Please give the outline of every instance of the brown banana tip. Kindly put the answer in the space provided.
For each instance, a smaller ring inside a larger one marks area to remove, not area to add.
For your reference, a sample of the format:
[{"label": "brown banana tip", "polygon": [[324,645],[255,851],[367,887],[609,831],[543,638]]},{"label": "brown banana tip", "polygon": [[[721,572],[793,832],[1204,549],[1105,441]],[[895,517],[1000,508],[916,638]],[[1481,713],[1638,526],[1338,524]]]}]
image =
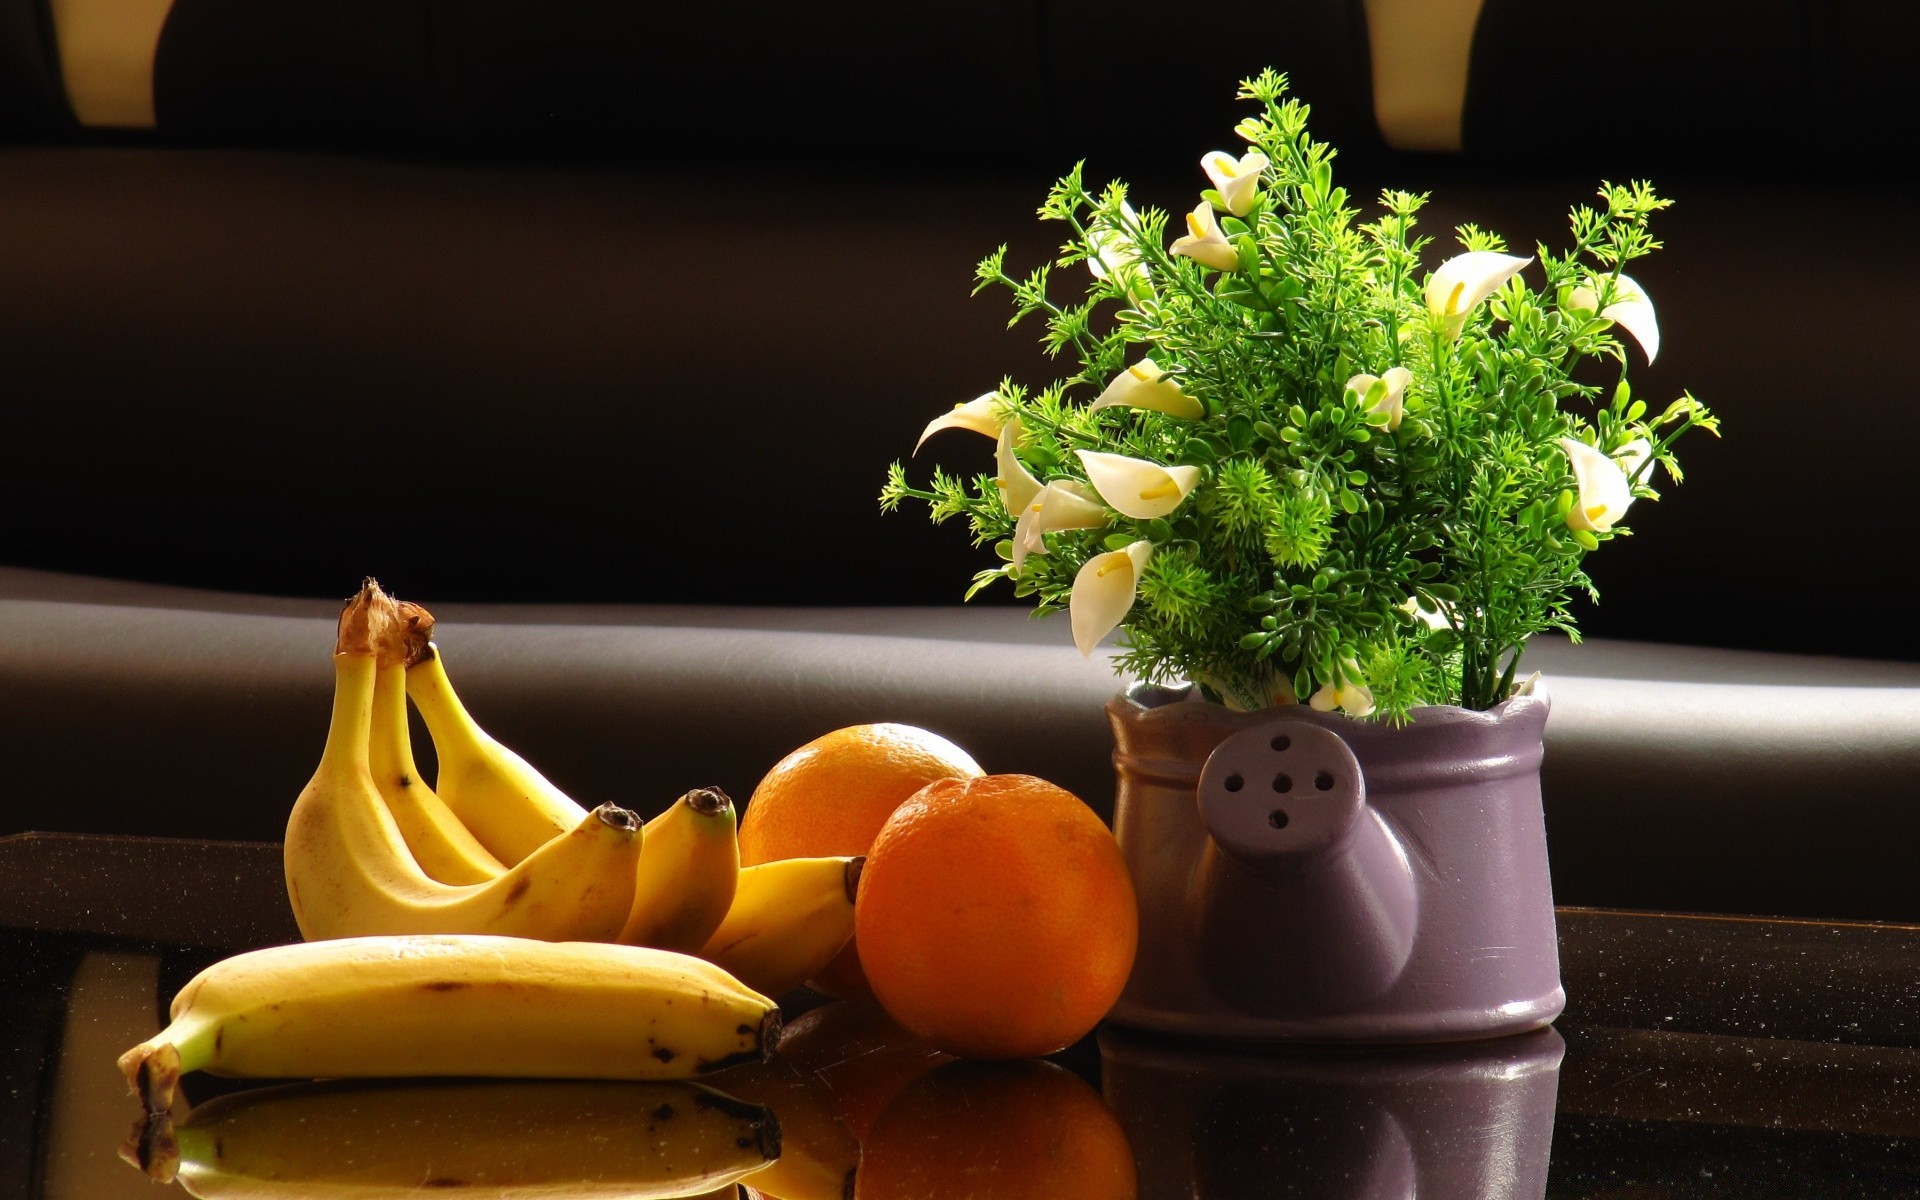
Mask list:
[{"label": "brown banana tip", "polygon": [[760,1053],[761,1061],[768,1061],[773,1058],[784,1027],[784,1020],[779,1007],[773,1007],[764,1015],[759,1028]]},{"label": "brown banana tip", "polygon": [[335,654],[379,654],[395,620],[396,605],[372,576],[364,580],[361,590],[346,602],[337,626]]},{"label": "brown banana tip", "polygon": [[641,829],[643,823],[634,811],[609,803],[601,805],[592,812],[604,824],[626,832],[635,832]]},{"label": "brown banana tip", "polygon": [[400,624],[398,642],[406,664],[410,667],[433,656],[434,650],[431,640],[436,622],[432,614],[422,606],[412,602],[401,601],[397,606],[397,616]]},{"label": "brown banana tip", "polygon": [[173,1182],[177,1174],[180,1155],[170,1115],[164,1113],[145,1115],[134,1122],[126,1140],[119,1149],[119,1158],[140,1170],[156,1183],[165,1184]]},{"label": "brown banana tip", "polygon": [[731,810],[733,806],[730,796],[723,790],[717,787],[704,787],[691,790],[683,797],[694,810],[703,815],[716,816]]},{"label": "brown banana tip", "polygon": [[847,898],[850,904],[855,902],[857,898],[859,882],[864,870],[865,856],[857,856],[848,860],[845,869],[845,889]]},{"label": "brown banana tip", "polygon": [[769,1163],[777,1159],[781,1156],[783,1138],[781,1126],[776,1115],[771,1109],[767,1109],[763,1118],[756,1122],[753,1127],[758,1150]]},{"label": "brown banana tip", "polygon": [[181,1071],[178,1050],[170,1043],[142,1043],[122,1055],[118,1064],[131,1087],[140,1097],[144,1111],[151,1117],[168,1114],[172,1108]]}]

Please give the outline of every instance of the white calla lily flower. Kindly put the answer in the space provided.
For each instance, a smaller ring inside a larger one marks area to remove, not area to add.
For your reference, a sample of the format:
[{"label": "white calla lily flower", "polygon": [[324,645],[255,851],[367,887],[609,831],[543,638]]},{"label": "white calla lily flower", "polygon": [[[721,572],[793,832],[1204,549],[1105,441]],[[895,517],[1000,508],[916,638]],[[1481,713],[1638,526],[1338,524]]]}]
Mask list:
[{"label": "white calla lily flower", "polygon": [[1208,267],[1224,272],[1236,271],[1239,265],[1238,252],[1221,231],[1209,203],[1202,201],[1186,218],[1189,233],[1175,240],[1170,247],[1170,254],[1187,256]]},{"label": "white calla lily flower", "polygon": [[1425,301],[1430,311],[1443,322],[1450,336],[1457,336],[1470,312],[1533,260],[1489,251],[1474,251],[1455,256],[1440,265],[1429,278],[1425,291]]},{"label": "white calla lily flower", "polygon": [[925,428],[914,448],[915,455],[933,433],[952,428],[965,429],[997,440],[1004,422],[995,415],[994,409],[997,393],[990,392],[965,403],[956,405],[954,409],[930,422]]},{"label": "white calla lily flower", "polygon": [[1013,536],[1012,565],[1015,573],[1019,573],[1028,554],[1043,555],[1047,553],[1043,538],[1044,533],[1073,529],[1090,529],[1104,527],[1110,520],[1110,512],[1085,485],[1071,479],[1048,482],[1021,513]]},{"label": "white calla lily flower", "polygon": [[1016,517],[1027,508],[1042,489],[1041,483],[1020,462],[1013,451],[1023,432],[1020,421],[1015,417],[1006,422],[998,436],[995,457],[997,472],[995,481],[1007,513]]},{"label": "white calla lily flower", "polygon": [[1338,709],[1353,717],[1366,717],[1374,711],[1374,701],[1370,689],[1359,680],[1361,673],[1356,662],[1350,658],[1340,662],[1335,679],[1324,684],[1309,700],[1310,706],[1317,711],[1328,712]]},{"label": "white calla lily flower", "polygon": [[[1403,367],[1393,367],[1380,377],[1366,373],[1356,374],[1347,381],[1346,389],[1357,396],[1357,401],[1368,414],[1386,414],[1385,428],[1389,433],[1397,430],[1403,420],[1405,392],[1412,379],[1411,371]],[[1381,389],[1375,396],[1376,385]]]},{"label": "white calla lily flower", "polygon": [[1256,150],[1238,158],[1225,151],[1212,151],[1202,158],[1201,167],[1221,197],[1224,209],[1236,217],[1244,217],[1252,208],[1261,175],[1269,164],[1268,158]]},{"label": "white calla lily flower", "polygon": [[1635,281],[1626,275],[1614,276],[1614,301],[1603,309],[1599,308],[1600,281],[1592,279],[1574,290],[1568,301],[1571,307],[1592,311],[1597,310],[1600,317],[1617,323],[1635,338],[1645,354],[1650,365],[1656,357],[1660,344],[1659,326],[1653,305],[1645,290]]},{"label": "white calla lily flower", "polygon": [[1089,412],[1116,406],[1152,410],[1183,418],[1192,419],[1204,415],[1204,408],[1198,401],[1183,392],[1176,381],[1166,377],[1166,373],[1150,358],[1145,358],[1117,375],[1089,407]]},{"label": "white calla lily flower", "polygon": [[1069,614],[1075,644],[1084,657],[1090,657],[1097,644],[1123,620],[1134,604],[1140,579],[1153,550],[1152,542],[1140,539],[1122,549],[1093,556],[1077,572],[1069,600]]},{"label": "white calla lily flower", "polygon": [[1131,518],[1145,520],[1164,516],[1176,510],[1200,480],[1200,467],[1190,465],[1164,466],[1145,460],[1117,454],[1080,450],[1077,454],[1093,487],[1108,506]]},{"label": "white calla lily flower", "polygon": [[1578,490],[1574,505],[1567,513],[1566,522],[1573,530],[1597,532],[1608,532],[1623,515],[1633,498],[1627,474],[1615,459],[1576,438],[1562,437],[1559,442],[1569,459]]}]

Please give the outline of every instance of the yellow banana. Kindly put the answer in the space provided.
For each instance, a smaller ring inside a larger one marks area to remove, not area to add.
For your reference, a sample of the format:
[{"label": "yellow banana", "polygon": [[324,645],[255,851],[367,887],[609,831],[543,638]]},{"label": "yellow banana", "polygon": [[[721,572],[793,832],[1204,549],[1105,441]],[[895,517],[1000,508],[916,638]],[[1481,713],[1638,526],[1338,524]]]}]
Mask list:
[{"label": "yellow banana", "polygon": [[850,1200],[855,1194],[855,1179],[861,1151],[860,1142],[836,1114],[830,1097],[818,1079],[801,1073],[778,1058],[770,1062],[738,1067],[710,1081],[731,1096],[769,1109],[779,1121],[782,1148],[777,1160],[743,1178],[740,1183],[774,1200]]},{"label": "yellow banana", "polygon": [[607,940],[617,935],[630,910],[641,843],[640,822],[632,812],[608,804],[516,866],[486,883],[455,887],[432,880],[419,870],[373,781],[368,755],[376,644],[393,606],[371,581],[343,615],[335,661],[336,683],[332,719],[321,763],[290,814],[284,851],[289,897],[302,935],[310,939],[404,933],[493,933],[558,940]]},{"label": "yellow banana", "polygon": [[381,654],[377,668],[372,706],[369,760],[374,782],[416,863],[427,876],[442,883],[461,885],[487,882],[501,875],[506,867],[480,843],[426,783],[413,759],[408,726],[404,662],[388,662]]},{"label": "yellow banana", "polygon": [[118,1065],[152,1112],[167,1111],[179,1073],[192,1071],[257,1078],[466,1076],[592,1079],[684,1079],[767,1057],[778,1039],[778,1006],[709,962],[673,952],[603,943],[560,943],[479,935],[354,937],[250,951],[216,963],[191,980],[173,1000],[169,1027],[122,1055]]},{"label": "yellow banana", "polygon": [[211,1200],[291,1200],[416,1200],[424,1192],[547,1200],[680,1197],[702,1194],[764,1166],[781,1152],[780,1126],[770,1111],[692,1083],[518,1081],[382,1084],[355,1081],[266,1088],[219,1099],[195,1109],[140,1165],[159,1182],[177,1176],[188,1193]]},{"label": "yellow banana", "polygon": [[736,813],[729,797],[719,788],[703,788],[689,791],[644,827],[645,850],[639,862],[632,910],[617,940],[626,944],[652,946],[691,953],[699,950],[724,919],[734,899],[739,866]]},{"label": "yellow banana", "polygon": [[421,639],[410,654],[406,690],[428,726],[440,764],[435,789],[444,803],[491,853],[505,864],[516,864],[556,836],[578,825],[585,811],[518,755],[483,731],[460,702],[447,677],[440,652],[432,642]]},{"label": "yellow banana", "polygon": [[778,860],[740,869],[734,901],[726,917],[699,953],[766,995],[778,996],[805,982],[826,966],[853,936],[854,902],[864,858],[828,857]]}]

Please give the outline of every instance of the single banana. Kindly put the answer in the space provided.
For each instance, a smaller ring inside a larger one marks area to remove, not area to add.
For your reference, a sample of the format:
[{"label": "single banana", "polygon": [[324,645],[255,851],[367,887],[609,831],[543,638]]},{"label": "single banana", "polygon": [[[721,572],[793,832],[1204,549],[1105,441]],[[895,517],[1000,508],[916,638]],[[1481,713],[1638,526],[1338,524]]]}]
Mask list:
[{"label": "single banana", "polygon": [[152,1114],[168,1111],[180,1073],[191,1071],[260,1078],[464,1076],[589,1079],[685,1079],[768,1057],[779,1037],[778,1006],[712,964],[681,953],[604,943],[560,943],[479,935],[350,938],[273,947],[222,959],[189,981],[173,1001],[169,1027],[122,1055],[118,1065]]},{"label": "single banana", "polygon": [[853,936],[855,896],[864,858],[824,857],[779,860],[740,869],[735,897],[727,917],[698,953],[768,996],[780,996],[820,972]]},{"label": "single banana", "polygon": [[272,1087],[224,1097],[198,1107],[164,1139],[146,1139],[147,1160],[135,1162],[161,1183],[176,1177],[193,1196],[253,1200],[299,1196],[311,1200],[409,1200],[443,1189],[468,1197],[611,1198],[682,1197],[704,1193],[763,1167],[781,1153],[779,1120],[766,1109],[689,1082],[485,1081],[393,1084],[356,1081]]},{"label": "single banana", "polygon": [[693,953],[698,951],[723,921],[733,902],[739,870],[736,812],[728,795],[717,787],[690,790],[644,827],[645,849],[639,863],[632,909],[617,941]]},{"label": "single banana", "polygon": [[504,873],[506,867],[475,838],[427,784],[414,761],[408,730],[405,662],[387,662],[382,654],[377,667],[371,717],[370,766],[376,786],[416,863],[427,876],[442,883],[461,885],[487,882]]},{"label": "single banana", "polygon": [[782,1148],[777,1160],[743,1178],[740,1183],[775,1200],[852,1200],[862,1145],[834,1111],[832,1099],[818,1079],[798,1071],[776,1056],[773,1061],[736,1068],[711,1082],[730,1096],[769,1109],[780,1123]]},{"label": "single banana", "polygon": [[307,939],[407,933],[490,933],[556,940],[609,940],[618,934],[630,912],[641,843],[640,819],[626,809],[605,805],[518,865],[485,883],[457,887],[432,880],[419,869],[372,779],[369,757],[369,734],[376,665],[373,650],[391,604],[371,581],[343,615],[335,659],[336,685],[331,724],[321,763],[290,813],[284,855],[289,896],[299,928]]},{"label": "single banana", "polygon": [[555,837],[578,825],[585,811],[524,760],[481,729],[452,690],[440,652],[424,635],[431,632],[430,617],[419,629],[408,660],[407,691],[428,726],[440,763],[435,789],[446,805],[489,851],[505,864],[516,864]]}]

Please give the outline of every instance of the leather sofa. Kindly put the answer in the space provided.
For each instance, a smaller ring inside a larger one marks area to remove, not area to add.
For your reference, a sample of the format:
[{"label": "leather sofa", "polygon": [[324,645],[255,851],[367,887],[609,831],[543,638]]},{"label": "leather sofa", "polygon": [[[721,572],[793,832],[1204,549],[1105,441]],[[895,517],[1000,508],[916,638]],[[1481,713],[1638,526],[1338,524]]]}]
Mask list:
[{"label": "leather sofa", "polygon": [[[1486,0],[1472,29],[1457,153],[1406,153],[1380,132],[1379,35],[1389,4],[1342,0],[1213,6],[1214,53],[1153,54],[1177,19],[1159,10],[1063,3],[849,8],[830,23],[760,5],[717,35],[712,12],[596,1],[357,4],[175,0],[153,61],[153,130],[87,129],[63,99],[40,0],[0,0],[0,389],[8,414],[0,495],[0,701],[6,829],[55,828],[271,839],[318,746],[331,600],[370,570],[443,614],[450,661],[481,718],[581,797],[655,806],[695,782],[744,792],[780,753],[838,723],[892,718],[934,726],[972,747],[989,769],[1036,771],[1104,804],[1111,791],[1100,706],[1115,681],[1014,607],[950,608],[981,556],[957,532],[874,509],[882,471],[932,415],[1001,378],[1052,378],[1026,330],[1006,333],[1001,300],[967,297],[972,262],[1003,240],[1027,264],[1051,249],[1030,213],[1049,179],[1082,154],[1149,202],[1184,208],[1201,152],[1229,142],[1233,81],[1271,62],[1291,71],[1359,198],[1384,185],[1433,189],[1432,232],[1466,220],[1549,244],[1601,176],[1652,175],[1679,203],[1657,226],[1670,246],[1637,273],[1659,303],[1667,348],[1636,386],[1655,398],[1689,387],[1721,411],[1728,437],[1686,448],[1689,478],[1591,563],[1606,602],[1585,617],[1593,642],[1537,646],[1556,703],[1546,772],[1557,885],[1563,902],[1920,920],[1920,879],[1910,867],[1920,755],[1920,644],[1888,602],[1920,425],[1896,417],[1899,350],[1920,313],[1911,201],[1874,172],[1872,121],[1916,108],[1910,73],[1871,70],[1920,21],[1897,4],[1624,6],[1604,89],[1565,97],[1532,46],[1581,33],[1554,4]],[[935,443],[913,468],[980,469],[979,446]],[[1577,126],[1545,125],[1543,97],[1586,108]]]},{"label": "leather sofa", "polygon": [[[1031,622],[1016,610],[432,604],[450,673],[479,721],[585,803],[614,801],[651,813],[688,787],[717,784],[744,801],[761,774],[786,752],[833,727],[893,719],[932,727],[969,748],[988,771],[1039,773],[1108,810],[1113,784],[1103,703],[1118,687],[1105,662],[1081,660],[1058,621]],[[1910,866],[1920,829],[1920,666],[1618,642],[1541,640],[1528,654],[1553,700],[1544,781],[1556,892],[1561,903],[1839,917],[1920,920],[1920,876]],[[47,829],[273,840],[320,750],[328,708],[334,602],[249,597],[5,569],[0,575],[0,749],[8,780],[4,830]]]}]

